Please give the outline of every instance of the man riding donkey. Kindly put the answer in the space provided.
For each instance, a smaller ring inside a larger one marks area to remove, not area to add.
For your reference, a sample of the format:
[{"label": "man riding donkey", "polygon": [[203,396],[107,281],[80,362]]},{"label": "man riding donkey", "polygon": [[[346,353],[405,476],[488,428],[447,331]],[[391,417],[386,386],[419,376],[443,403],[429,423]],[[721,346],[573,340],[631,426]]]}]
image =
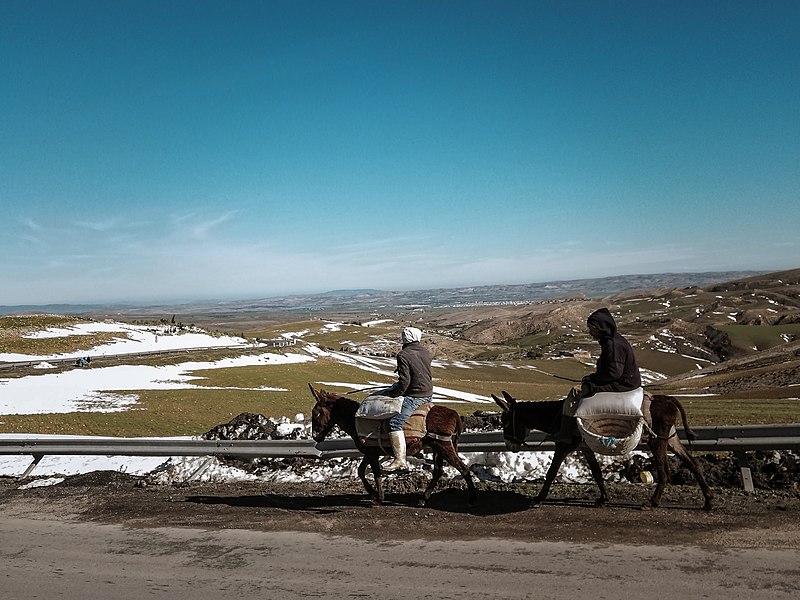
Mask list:
[{"label": "man riding donkey", "polygon": [[559,432],[553,436],[554,440],[568,443],[575,437],[581,435],[578,428],[576,414],[582,399],[592,396],[599,392],[628,392],[641,388],[641,377],[633,349],[629,342],[618,332],[616,323],[608,308],[601,308],[592,313],[587,319],[588,333],[600,344],[601,352],[596,364],[596,372],[583,377],[581,383],[573,387],[565,401]]},{"label": "man riding donkey", "polygon": [[408,470],[406,459],[406,443],[403,425],[409,418],[415,409],[431,401],[433,390],[431,367],[431,355],[421,343],[422,331],[414,327],[405,327],[401,333],[402,348],[397,356],[397,365],[398,381],[388,388],[380,392],[381,395],[396,398],[403,396],[402,408],[400,412],[389,420],[389,436],[395,459],[382,469],[386,472],[392,473],[404,472]]}]

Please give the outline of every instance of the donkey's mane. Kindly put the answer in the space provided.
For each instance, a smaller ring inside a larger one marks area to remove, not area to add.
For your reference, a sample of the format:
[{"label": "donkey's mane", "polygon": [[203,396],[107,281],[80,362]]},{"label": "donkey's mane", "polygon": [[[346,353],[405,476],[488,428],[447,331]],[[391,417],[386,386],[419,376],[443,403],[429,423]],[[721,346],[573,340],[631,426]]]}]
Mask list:
[{"label": "donkey's mane", "polygon": [[335,424],[358,444],[357,436],[356,415],[360,404],[355,400],[346,397],[336,393],[319,390],[320,401],[330,412],[330,420]]},{"label": "donkey's mane", "polygon": [[359,406],[359,402],[355,400],[327,390],[318,390],[318,394],[323,398],[325,402],[338,405],[342,410],[346,410],[355,414]]},{"label": "donkey's mane", "polygon": [[536,428],[546,433],[552,434],[557,433],[560,427],[560,421],[557,417],[562,413],[564,400],[557,400],[555,401],[536,401],[520,402],[516,404],[516,409],[523,421],[529,424],[536,423]]}]

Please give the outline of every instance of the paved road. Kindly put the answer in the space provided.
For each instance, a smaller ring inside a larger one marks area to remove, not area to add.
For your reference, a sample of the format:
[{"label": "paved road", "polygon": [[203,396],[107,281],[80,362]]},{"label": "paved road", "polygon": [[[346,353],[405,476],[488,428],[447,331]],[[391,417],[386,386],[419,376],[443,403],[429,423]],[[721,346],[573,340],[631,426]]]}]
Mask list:
[{"label": "paved road", "polygon": [[0,597],[17,600],[101,598],[105,600],[167,597],[172,600],[274,598],[434,598],[438,600],[504,598],[622,600],[647,597],[698,598],[713,600],[795,599],[800,569],[800,551],[788,549],[704,549],[699,547],[596,545],[565,543],[528,543],[497,540],[440,542],[367,542],[309,533],[163,528],[140,529],[60,519],[34,519],[13,517],[0,521]]}]

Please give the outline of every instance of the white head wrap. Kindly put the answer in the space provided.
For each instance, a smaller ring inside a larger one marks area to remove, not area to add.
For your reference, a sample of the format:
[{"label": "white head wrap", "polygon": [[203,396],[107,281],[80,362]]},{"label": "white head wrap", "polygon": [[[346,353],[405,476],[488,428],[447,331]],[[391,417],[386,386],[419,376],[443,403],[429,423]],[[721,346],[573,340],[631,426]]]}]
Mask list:
[{"label": "white head wrap", "polygon": [[407,327],[402,330],[401,337],[402,343],[420,342],[422,335],[422,330],[412,327]]}]

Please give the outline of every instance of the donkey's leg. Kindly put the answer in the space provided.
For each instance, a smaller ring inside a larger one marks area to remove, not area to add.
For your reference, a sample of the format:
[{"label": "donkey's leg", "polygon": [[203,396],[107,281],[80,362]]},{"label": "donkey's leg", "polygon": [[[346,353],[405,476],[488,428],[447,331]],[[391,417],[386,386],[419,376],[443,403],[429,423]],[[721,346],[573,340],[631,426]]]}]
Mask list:
[{"label": "donkey's leg", "polygon": [[[359,474],[370,496],[373,500],[373,504],[378,505],[382,504],[384,500],[384,494],[382,484],[381,470],[379,461],[380,457],[377,453],[366,455],[359,468]],[[374,489],[368,483],[364,471],[368,463],[372,472],[375,485]]]},{"label": "donkey's leg", "polygon": [[384,501],[384,492],[382,484],[382,471],[380,463],[380,455],[376,453],[370,457],[370,464],[374,479],[376,491],[376,504],[382,504]]},{"label": "donkey's leg", "polygon": [[595,502],[596,506],[604,506],[609,500],[602,472],[595,453],[589,447],[581,447],[581,451],[589,467],[594,480],[598,486],[600,491],[600,495]]},{"label": "donkey's leg", "polygon": [[648,445],[650,448],[656,468],[657,480],[656,487],[650,499],[649,504],[645,504],[642,508],[658,507],[667,481],[669,477],[667,462],[667,440],[659,437],[651,436],[648,440]]},{"label": "donkey's leg", "polygon": [[[366,490],[368,495],[373,502],[378,499],[377,493],[366,477],[366,469],[368,465],[371,465],[371,460],[369,456],[364,455],[358,467],[357,472]],[[377,482],[377,477],[373,468],[373,475]]]},{"label": "donkey's leg", "polygon": [[669,442],[669,446],[673,452],[694,475],[701,489],[704,496],[704,503],[703,510],[710,511],[712,508],[713,495],[704,477],[702,470],[699,465],[689,453],[676,435]]},{"label": "donkey's leg", "polygon": [[457,445],[454,443],[444,447],[444,457],[450,465],[457,469],[464,479],[468,488],[468,502],[469,506],[474,506],[477,494],[470,469],[462,460],[458,453]]},{"label": "donkey's leg", "polygon": [[549,492],[551,486],[565,458],[576,449],[576,445],[556,443],[554,455],[550,466],[546,474],[545,481],[536,498],[532,501],[531,505],[537,505],[545,500]]},{"label": "donkey's leg", "polygon": [[440,447],[433,447],[433,457],[434,467],[431,479],[418,503],[419,506],[424,506],[427,501],[431,496],[434,489],[443,473],[443,463],[444,457]]}]

